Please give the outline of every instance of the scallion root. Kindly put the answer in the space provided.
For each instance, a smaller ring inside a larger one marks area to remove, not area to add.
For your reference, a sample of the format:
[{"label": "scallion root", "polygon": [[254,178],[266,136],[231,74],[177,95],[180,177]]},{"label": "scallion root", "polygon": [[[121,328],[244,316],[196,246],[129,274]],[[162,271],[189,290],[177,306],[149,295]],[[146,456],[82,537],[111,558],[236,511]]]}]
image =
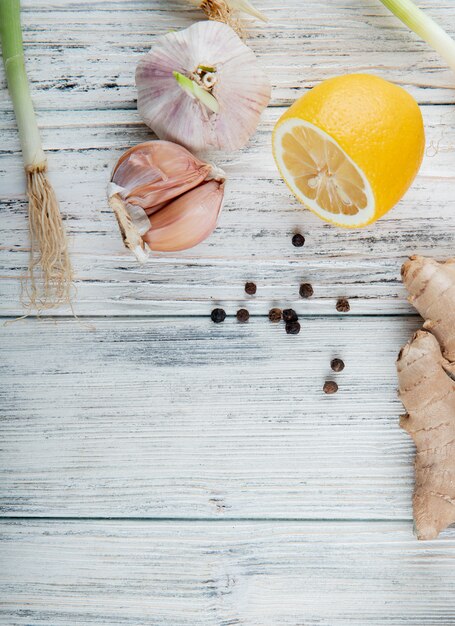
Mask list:
[{"label": "scallion root", "polygon": [[46,164],[26,167],[27,185],[29,204],[30,260],[28,274],[23,282],[22,299],[24,306],[29,309],[44,310],[71,303],[73,274],[68,249],[67,239],[55,193],[46,175]]}]

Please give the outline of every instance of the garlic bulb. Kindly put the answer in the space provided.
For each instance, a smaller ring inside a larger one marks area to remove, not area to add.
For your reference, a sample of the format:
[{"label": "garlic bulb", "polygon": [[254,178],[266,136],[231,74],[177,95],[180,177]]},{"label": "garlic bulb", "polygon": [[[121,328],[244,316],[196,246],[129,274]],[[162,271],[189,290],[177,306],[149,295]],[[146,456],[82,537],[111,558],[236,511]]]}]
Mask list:
[{"label": "garlic bulb", "polygon": [[214,230],[222,207],[225,177],[221,170],[196,158],[185,148],[167,141],[150,141],[138,145],[124,153],[115,166],[108,190],[109,202],[117,218],[125,245],[134,252],[139,261],[143,262],[147,259],[146,244],[151,250],[174,251],[186,249],[200,243]]},{"label": "garlic bulb", "polygon": [[159,138],[177,142],[194,151],[199,151],[210,148],[234,151],[244,146],[256,129],[261,113],[269,102],[271,88],[268,78],[259,66],[253,52],[247,47],[230,27],[220,22],[206,21],[197,23],[182,31],[169,33],[158,38],[153,49],[140,60],[136,72],[136,83],[138,91],[138,111],[145,122]]}]

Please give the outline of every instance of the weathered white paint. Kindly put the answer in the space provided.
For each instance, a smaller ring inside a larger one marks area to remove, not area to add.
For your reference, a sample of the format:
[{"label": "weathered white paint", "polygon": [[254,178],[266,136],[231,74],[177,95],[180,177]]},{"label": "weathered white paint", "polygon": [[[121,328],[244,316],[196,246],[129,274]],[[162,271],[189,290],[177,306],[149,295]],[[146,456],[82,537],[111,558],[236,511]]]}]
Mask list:
[{"label": "weathered white paint", "polygon": [[[74,320],[22,321],[1,328],[2,360],[0,372],[4,388],[1,403],[1,514],[20,516],[194,517],[411,519],[413,445],[409,437],[398,428],[398,416],[403,409],[396,395],[395,359],[399,348],[419,325],[418,318],[347,317],[303,318],[300,336],[287,336],[283,324],[274,324],[262,318],[253,318],[244,326],[232,318],[217,326],[209,318],[93,319],[94,332]],[[335,396],[325,396],[321,390],[325,379],[337,380],[341,389]],[[345,359],[346,369],[340,374],[331,373],[330,362],[335,355]]]},{"label": "weathered white paint", "polygon": [[[295,301],[299,280],[306,279],[315,285],[315,298],[304,307],[314,313],[332,312],[337,295],[355,297],[355,313],[409,313],[399,278],[399,266],[407,254],[418,252],[444,257],[453,253],[455,179],[453,175],[455,115],[451,106],[424,107],[428,138],[428,156],[416,184],[395,211],[377,225],[359,232],[341,231],[320,222],[293,199],[278,176],[271,157],[269,132],[283,109],[270,108],[249,148],[235,155],[218,155],[215,160],[226,168],[230,182],[219,228],[207,242],[188,252],[156,259],[140,269],[121,246],[114,218],[106,207],[105,188],[111,166],[124,149],[151,136],[135,113],[134,67],[139,56],[152,44],[155,34],[190,24],[201,15],[183,0],[137,0],[111,3],[58,1],[23,4],[28,68],[53,178],[69,228],[78,290],[76,309],[79,314],[206,314],[213,299],[233,307],[241,304],[244,280],[254,278],[261,285],[253,310],[264,315],[273,300]],[[405,86],[423,103],[452,102],[455,79],[433,52],[406,29],[375,0],[334,0],[327,7],[317,0],[306,2],[266,0],[262,6],[271,19],[269,25],[253,25],[250,42],[274,83],[273,105],[288,104],[301,90],[328,76],[346,71],[375,71]],[[2,239],[0,243],[0,312],[5,315],[20,315],[18,279],[27,263],[27,229],[22,168],[11,108],[5,89],[0,92],[2,147],[0,158],[2,217]],[[455,6],[421,3],[450,30],[455,30]],[[305,233],[308,242],[302,250],[291,247],[290,237],[297,228]]]},{"label": "weathered white paint", "polygon": [[[251,22],[249,43],[270,75],[274,87],[273,104],[289,103],[295,96],[297,89],[310,87],[323,79],[340,73],[372,71],[404,85],[423,103],[452,103],[455,80],[453,74],[433,51],[402,25],[376,0],[331,0],[325,3],[316,0],[262,0],[259,4],[269,18],[269,24]],[[186,0],[117,0],[106,4],[106,0],[46,0],[42,1],[26,0],[23,4],[27,59],[37,104],[43,109],[132,108],[132,89],[134,68],[139,56],[151,47],[156,35],[188,26],[204,16]],[[431,0],[419,0],[419,4],[455,35],[455,8],[450,1],[437,4]],[[9,109],[6,96],[3,92],[0,96],[0,105]]]},{"label": "weathered white paint", "polygon": [[[270,130],[283,109],[269,109],[252,144],[237,155],[212,156],[227,172],[229,179],[225,206],[218,229],[206,242],[192,250],[174,255],[159,255],[142,268],[123,247],[115,220],[106,204],[105,191],[110,169],[124,149],[151,136],[132,111],[42,112],[43,136],[50,155],[51,171],[71,236],[72,256],[77,276],[76,311],[81,314],[121,315],[126,314],[207,314],[214,299],[233,308],[242,303],[244,280],[253,279],[260,285],[253,307],[256,312],[264,315],[274,301],[291,301],[303,311],[333,313],[336,297],[346,295],[354,299],[353,313],[406,313],[410,311],[400,279],[399,268],[406,255],[418,252],[443,258],[453,254],[455,229],[455,179],[453,172],[455,145],[455,114],[451,106],[424,107],[427,132],[427,155],[420,176],[399,206],[376,225],[358,232],[336,229],[324,223],[300,206],[290,195],[277,173],[270,150]],[[2,245],[0,249],[0,310],[4,315],[20,314],[18,277],[27,261],[28,236],[23,195],[23,176],[18,143],[11,114],[4,121],[8,150],[0,159],[0,167],[5,173],[1,196],[5,199],[2,211]],[[313,301],[298,304],[298,286],[301,281],[312,282],[315,290]],[[306,235],[306,245],[298,250],[291,245],[291,236],[298,229]]]},{"label": "weathered white paint", "polygon": [[319,522],[168,522],[154,523],[127,521],[80,522],[80,521],[41,521],[5,522],[0,525],[3,541],[0,545],[0,592],[2,597],[0,623],[9,626],[48,624],[63,626],[101,625],[112,626],[278,626],[453,626],[455,622],[455,597],[453,593],[453,574],[455,567],[455,530],[446,531],[438,542],[419,543],[414,539],[409,523]]},{"label": "weathered white paint", "polygon": [[[447,530],[437,542],[419,544],[412,535],[411,509],[413,445],[399,429],[394,362],[399,347],[420,324],[406,302],[398,271],[404,256],[416,252],[445,257],[453,254],[455,226],[455,149],[454,76],[431,50],[391,16],[377,0],[255,0],[270,17],[269,25],[252,24],[250,41],[274,86],[271,105],[250,145],[237,154],[210,156],[226,169],[230,181],[220,226],[211,238],[196,249],[174,256],[159,256],[140,269],[121,247],[113,218],[104,201],[109,170],[125,148],[152,137],[135,114],[134,66],[157,34],[189,25],[202,15],[184,0],[43,0],[22,0],[27,67],[52,177],[67,221],[78,288],[75,308],[96,330],[72,319],[25,320],[0,328],[0,534],[0,624],[7,626],[100,624],[142,626],[450,626],[455,624],[454,584],[455,530]],[[427,130],[427,155],[418,179],[396,210],[372,228],[358,232],[337,231],[299,208],[278,177],[270,153],[270,129],[284,109],[298,94],[327,77],[349,71],[375,72],[406,87],[421,103]],[[20,315],[18,280],[27,262],[27,228],[22,167],[11,105],[5,89],[0,89],[0,314]],[[272,305],[291,305],[302,315],[302,334],[292,338],[262,317]],[[455,5],[419,0],[419,4],[455,35]],[[207,316],[215,303],[225,306],[230,316],[223,325],[214,326]],[[338,296],[350,296],[352,317],[334,315]],[[258,316],[242,327],[232,317],[241,304]],[[309,301],[298,298],[298,284],[311,281],[316,293]],[[336,378],[341,390],[334,397],[321,394],[326,378]],[[346,360],[345,372],[333,376],[328,365],[334,355]],[[305,248],[295,250],[289,240],[296,229],[306,234]],[[7,519],[7,517],[69,516],[73,521]],[[243,289],[246,279],[258,282],[257,296],[248,299]]]}]

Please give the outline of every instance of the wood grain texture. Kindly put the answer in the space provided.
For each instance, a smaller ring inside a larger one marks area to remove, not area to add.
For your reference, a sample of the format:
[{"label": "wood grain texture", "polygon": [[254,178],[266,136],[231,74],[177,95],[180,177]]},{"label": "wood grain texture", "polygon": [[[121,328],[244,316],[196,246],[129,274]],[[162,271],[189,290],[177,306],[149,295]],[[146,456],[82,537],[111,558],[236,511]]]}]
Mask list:
[{"label": "wood grain texture", "polygon": [[[209,318],[95,319],[92,332],[74,320],[26,320],[1,328],[2,359],[0,368],[3,390],[0,398],[1,430],[1,514],[19,516],[273,518],[411,519],[413,444],[397,425],[402,407],[396,396],[395,358],[399,349],[419,324],[418,318],[341,317],[301,319],[301,335],[287,336],[283,326],[256,317],[244,326],[232,318],[217,326]],[[338,380],[340,390],[335,396],[325,396],[321,390],[326,379]],[[346,370],[336,375],[330,369],[330,360],[336,356],[345,360]]]},{"label": "wood grain texture", "polygon": [[[431,50],[391,16],[377,0],[366,0],[360,9],[357,0],[335,0],[325,7],[317,0],[306,1],[304,9],[293,0],[262,2],[262,7],[271,19],[267,26],[252,25],[250,42],[274,83],[273,101],[251,145],[236,155],[217,155],[216,162],[225,167],[230,181],[220,226],[208,241],[187,253],[158,257],[140,269],[121,246],[114,218],[106,207],[105,190],[110,169],[125,148],[151,137],[135,113],[134,69],[139,56],[148,49],[157,34],[191,24],[202,15],[183,0],[137,0],[111,3],[63,0],[35,3],[30,0],[23,3],[27,64],[52,175],[70,233],[77,284],[76,310],[80,315],[169,314],[206,314],[214,300],[234,309],[242,302],[244,280],[254,279],[261,285],[252,310],[263,315],[275,300],[298,303],[297,287],[301,279],[314,283],[315,297],[301,312],[331,313],[338,295],[354,298],[353,313],[410,313],[399,279],[399,266],[407,254],[418,252],[443,257],[453,254],[455,178],[453,174],[454,139],[452,106],[423,107],[428,137],[426,164],[412,189],[391,215],[373,227],[355,233],[334,229],[300,208],[278,177],[270,153],[270,130],[282,111],[298,94],[328,76],[348,71],[374,71],[408,88],[422,103],[441,104],[453,101],[455,79]],[[0,242],[0,313],[14,316],[24,312],[19,303],[19,278],[26,268],[28,247],[23,175],[17,135],[6,89],[0,90],[0,131],[5,139],[0,150],[2,236]],[[455,30],[455,6],[422,1],[422,5],[449,30]],[[303,231],[308,241],[303,249],[294,249],[289,241],[296,230]]]},{"label": "wood grain texture", "polygon": [[[396,396],[395,358],[399,348],[421,323],[406,302],[399,275],[400,262],[411,252],[452,257],[455,228],[455,149],[454,76],[434,53],[388,13],[378,0],[255,0],[270,17],[269,25],[252,24],[249,42],[273,82],[272,102],[249,146],[235,155],[206,155],[225,168],[230,181],[218,231],[203,245],[182,254],[156,257],[144,268],[138,267],[121,245],[113,216],[106,206],[105,189],[111,168],[125,148],[153,137],[136,115],[134,76],[135,63],[161,33],[187,26],[202,16],[184,0],[22,0],[26,62],[51,173],[70,235],[77,290],[75,311],[88,319],[29,319],[0,328],[0,624],[7,626],[450,626],[455,625],[454,587],[455,529],[446,530],[437,542],[418,543],[412,533],[413,444],[397,425],[402,406]],[[299,94],[329,76],[352,71],[374,72],[406,87],[422,106],[427,132],[426,158],[416,183],[393,213],[373,227],[357,232],[337,231],[299,208],[278,176],[270,152],[270,130],[283,111]],[[27,262],[28,246],[23,174],[15,123],[6,89],[0,88],[0,315],[20,315],[19,284]],[[264,318],[270,306],[292,306],[301,314],[302,333],[293,338]],[[455,35],[455,4],[420,0],[419,5]],[[208,313],[218,303],[230,314],[224,325],[213,325]],[[334,309],[337,297],[349,296],[352,313],[340,317]],[[312,282],[315,296],[307,301],[298,297],[299,282]],[[247,325],[238,325],[233,316],[241,305],[254,314]],[[344,358],[347,369],[335,376],[328,365],[334,356]],[[326,379],[338,380],[340,391],[325,397],[321,388]],[[305,233],[305,247],[293,249],[290,239],[296,230]],[[251,299],[243,292],[245,280],[255,280],[259,292]]]},{"label": "wood grain texture", "polygon": [[409,523],[397,522],[385,523],[275,522],[251,523],[113,522],[30,521],[1,523],[0,616],[0,623],[9,626],[48,624],[63,626],[91,625],[132,626],[332,626],[450,626],[455,624],[455,598],[453,592],[453,573],[455,566],[455,530],[445,531],[439,542],[416,543]]},{"label": "wood grain texture", "polygon": [[[258,132],[248,147],[236,155],[219,155],[215,161],[226,170],[229,179],[225,206],[218,229],[207,241],[192,250],[174,255],[157,255],[144,267],[140,267],[121,243],[116,222],[106,203],[105,190],[111,167],[126,147],[151,136],[132,111],[41,112],[41,119],[45,146],[50,153],[51,173],[67,222],[77,279],[76,311],[82,315],[165,314],[207,314],[214,300],[232,309],[240,305],[245,296],[243,287],[246,280],[255,280],[260,286],[252,307],[255,313],[266,313],[274,301],[291,302],[303,312],[332,313],[337,296],[348,296],[353,299],[352,312],[357,313],[410,313],[399,274],[401,264],[407,255],[417,252],[444,258],[452,255],[455,230],[455,179],[452,166],[455,148],[454,113],[452,107],[424,107],[427,135],[427,154],[420,176],[398,207],[384,219],[369,228],[358,231],[336,229],[318,219],[291,198],[274,165],[270,147],[270,131],[283,109],[268,109]],[[5,315],[19,315],[22,311],[19,305],[19,278],[27,262],[28,239],[21,159],[13,120],[10,113],[3,122],[8,148],[0,158],[0,169],[5,177],[2,186],[2,232],[0,244],[0,312]],[[313,283],[315,294],[312,300],[299,303],[298,286],[301,281]],[[294,231],[304,232],[306,239],[305,247],[298,249],[290,244]]]},{"label": "wood grain texture", "polygon": [[[376,0],[332,0],[328,3],[306,0],[304,6],[296,0],[263,0],[257,3],[270,19],[268,25],[252,21],[248,41],[271,78],[274,89],[272,104],[289,104],[298,89],[307,88],[334,74],[369,71],[377,73],[408,88],[421,103],[452,103],[455,81],[452,73],[432,50],[399,22]],[[38,2],[27,0],[23,3],[26,52],[36,102],[40,108],[73,109],[82,108],[133,108],[133,73],[139,56],[150,48],[157,35],[188,26],[204,16],[200,11],[192,8],[188,0],[117,0],[106,5],[105,0],[46,0]],[[455,35],[455,8],[451,2],[436,4],[430,0],[422,0],[418,4]],[[5,92],[0,95],[0,106],[10,109]]]}]

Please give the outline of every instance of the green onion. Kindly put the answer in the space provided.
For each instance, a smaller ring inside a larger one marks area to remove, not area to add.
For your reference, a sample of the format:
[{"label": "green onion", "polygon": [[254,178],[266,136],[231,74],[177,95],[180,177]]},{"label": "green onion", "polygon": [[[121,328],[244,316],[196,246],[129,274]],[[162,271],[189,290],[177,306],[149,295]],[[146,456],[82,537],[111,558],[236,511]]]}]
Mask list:
[{"label": "green onion", "polygon": [[381,0],[382,3],[406,25],[437,51],[455,72],[455,41],[432,19],[412,2],[412,0]]},{"label": "green onion", "polygon": [[23,298],[26,305],[41,310],[70,302],[72,275],[66,236],[57,200],[53,189],[46,176],[47,162],[43,151],[25,68],[20,17],[20,0],[0,0],[0,34],[3,58],[9,91],[13,104],[18,127],[27,182],[27,191],[29,202],[30,260],[27,280],[24,284]]}]

